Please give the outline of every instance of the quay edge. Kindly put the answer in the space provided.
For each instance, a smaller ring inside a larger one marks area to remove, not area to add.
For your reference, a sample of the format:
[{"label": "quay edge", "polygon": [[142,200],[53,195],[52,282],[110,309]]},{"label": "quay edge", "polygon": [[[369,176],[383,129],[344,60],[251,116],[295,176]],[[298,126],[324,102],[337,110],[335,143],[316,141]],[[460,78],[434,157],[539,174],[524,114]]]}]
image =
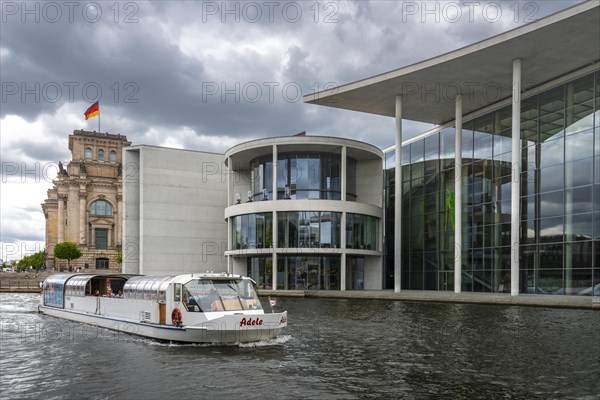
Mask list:
[{"label": "quay edge", "polygon": [[366,300],[404,301],[421,302],[451,303],[497,305],[503,305],[574,309],[583,309],[600,311],[600,296],[530,295],[511,296],[507,294],[478,293],[474,292],[456,294],[452,292],[428,291],[413,291],[409,290],[396,293],[390,290],[382,291],[320,291],[316,290],[296,291],[270,290],[258,290],[259,296],[320,298]]}]

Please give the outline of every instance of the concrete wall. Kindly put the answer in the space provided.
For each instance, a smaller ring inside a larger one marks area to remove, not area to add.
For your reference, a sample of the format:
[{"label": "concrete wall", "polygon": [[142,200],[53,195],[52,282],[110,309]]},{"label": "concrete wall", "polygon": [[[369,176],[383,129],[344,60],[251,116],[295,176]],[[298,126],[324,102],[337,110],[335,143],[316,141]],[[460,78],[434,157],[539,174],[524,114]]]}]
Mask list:
[{"label": "concrete wall", "polygon": [[252,190],[251,183],[251,173],[249,169],[240,169],[231,174],[232,184],[231,204],[236,204],[236,195],[238,192],[241,196],[241,202],[245,204],[248,200],[247,192]]},{"label": "concrete wall", "polygon": [[[224,254],[227,244],[227,225],[223,216],[223,210],[227,203],[227,187],[225,176],[219,173],[224,155],[218,154],[144,146],[138,146],[125,150],[125,164],[134,167],[136,162],[135,150],[139,150],[137,164],[139,171],[139,182],[131,182],[125,177],[124,194],[125,204],[124,239],[127,246],[133,253],[137,245],[138,260],[133,259],[124,261],[124,272],[149,275],[180,274],[208,271],[226,271],[226,259]],[[139,226],[139,234],[136,238],[135,223]],[[136,192],[140,198],[136,202]]]},{"label": "concrete wall", "polygon": [[232,273],[246,276],[248,274],[247,265],[247,258],[245,257],[233,257],[232,255]]},{"label": "concrete wall", "polygon": [[362,160],[357,162],[356,171],[356,180],[357,202],[374,205],[378,207],[382,207],[383,180],[383,167],[381,158],[376,160]]},{"label": "concrete wall", "polygon": [[364,277],[365,285],[364,290],[381,290],[383,281],[383,270],[382,257],[365,257]]},{"label": "concrete wall", "polygon": [[140,200],[140,149],[137,148],[123,149],[123,158],[124,162],[123,175],[123,201],[124,205],[123,228],[123,243],[122,254],[123,262],[122,264],[124,273],[140,274],[140,211],[141,207]]}]

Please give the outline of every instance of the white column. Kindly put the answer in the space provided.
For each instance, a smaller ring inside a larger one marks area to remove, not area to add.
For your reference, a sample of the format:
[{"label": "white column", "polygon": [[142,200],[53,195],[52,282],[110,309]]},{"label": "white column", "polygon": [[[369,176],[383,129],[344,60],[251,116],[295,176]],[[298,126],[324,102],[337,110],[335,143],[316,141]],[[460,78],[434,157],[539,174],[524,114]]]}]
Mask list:
[{"label": "white column", "polygon": [[[272,278],[273,290],[277,290],[277,269],[278,267],[276,250],[278,241],[277,222],[277,212],[273,210],[272,221]],[[273,190],[272,200],[276,201],[278,196],[277,193],[278,151],[277,145],[273,145],[272,156],[273,161],[272,166],[272,192]]]},{"label": "white column", "polygon": [[[565,236],[567,242],[564,249],[565,255],[565,263],[564,267],[565,271],[565,295],[573,295],[573,245],[572,243],[574,239],[573,218],[573,175],[569,174],[566,178],[565,203]],[[571,126],[574,121],[574,114],[573,110],[574,102],[574,87],[572,82],[566,86],[566,126]]]},{"label": "white column", "polygon": [[462,194],[462,96],[457,94],[455,102],[455,184],[454,225],[455,240],[454,255],[455,262],[454,269],[454,293],[461,293],[462,283]]},{"label": "white column", "polygon": [[340,290],[345,291],[346,289],[346,250],[347,246],[346,229],[346,212],[342,212],[340,223],[340,230],[341,228],[340,237],[340,247],[341,251],[340,270]]},{"label": "white column", "polygon": [[86,193],[79,193],[79,243],[85,246],[86,242]]},{"label": "white column", "polygon": [[[278,268],[277,259],[277,253],[276,251],[278,242],[277,221],[277,212],[273,210],[272,229],[272,265],[273,269],[272,273],[273,285],[273,290],[276,290],[277,286],[277,266]],[[284,280],[287,279],[284,275]]]},{"label": "white column", "polygon": [[340,290],[345,292],[346,288],[346,256],[345,249],[341,254],[341,267],[340,286]]},{"label": "white column", "polygon": [[511,197],[511,295],[516,297],[519,293],[519,276],[520,272],[519,263],[519,246],[520,214],[520,179],[521,169],[520,164],[521,160],[520,141],[520,124],[521,102],[521,60],[517,59],[513,61],[513,82],[512,105],[512,172]]},{"label": "white column", "polygon": [[233,170],[232,161],[231,157],[228,157],[227,162],[226,181],[227,179],[227,193],[228,195],[227,206],[229,206],[233,205],[235,201],[234,198],[235,194],[233,192],[233,176],[232,178]]},{"label": "white column", "polygon": [[64,205],[64,196],[62,195],[58,195],[58,243],[64,242],[64,222],[65,218],[64,213],[65,210]]},{"label": "white column", "polygon": [[277,145],[273,145],[273,151],[272,149],[273,154],[272,156],[273,160],[272,165],[272,200],[276,200],[278,196],[277,195],[277,172],[278,158],[278,154]]},{"label": "white column", "polygon": [[402,237],[401,239],[402,203],[402,176],[401,172],[402,160],[402,99],[401,95],[397,95],[395,101],[395,124],[396,128],[395,155],[395,204],[394,239],[394,292],[401,292],[401,259],[402,261],[401,245]]},{"label": "white column", "polygon": [[[340,223],[340,247],[341,251],[340,264],[340,290],[345,292],[346,288],[346,249],[347,245],[346,240],[346,212],[342,212]],[[340,197],[341,201],[346,201],[347,183],[347,147],[342,145],[341,152],[341,176],[340,187],[341,195]]]},{"label": "white column", "polygon": [[[340,184],[341,198],[340,196],[341,201],[346,201],[346,195],[347,181],[346,183],[347,175],[347,147],[342,145],[341,154],[341,179]],[[345,235],[345,225],[343,229]],[[344,248],[346,247],[341,247]]]},{"label": "white column", "polygon": [[[227,250],[229,251],[233,250],[233,246],[232,241],[233,241],[232,222],[232,217],[228,217],[227,220]],[[231,262],[232,264],[231,256],[228,255],[226,260],[227,262],[227,272],[229,273],[233,273],[232,271],[232,267]]]}]

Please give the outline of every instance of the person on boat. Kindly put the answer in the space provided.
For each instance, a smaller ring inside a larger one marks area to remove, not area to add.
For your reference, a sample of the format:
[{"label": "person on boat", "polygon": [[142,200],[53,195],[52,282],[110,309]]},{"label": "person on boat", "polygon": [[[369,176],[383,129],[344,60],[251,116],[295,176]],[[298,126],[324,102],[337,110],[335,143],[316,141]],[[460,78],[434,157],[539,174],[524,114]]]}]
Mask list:
[{"label": "person on boat", "polygon": [[114,295],[112,291],[113,290],[109,288],[107,292],[106,298],[107,297],[114,297]]},{"label": "person on boat", "polygon": [[123,298],[123,294],[122,290],[118,290],[116,297],[119,298]]},{"label": "person on boat", "polygon": [[95,290],[93,296],[98,297],[100,296],[100,294],[99,290]]}]

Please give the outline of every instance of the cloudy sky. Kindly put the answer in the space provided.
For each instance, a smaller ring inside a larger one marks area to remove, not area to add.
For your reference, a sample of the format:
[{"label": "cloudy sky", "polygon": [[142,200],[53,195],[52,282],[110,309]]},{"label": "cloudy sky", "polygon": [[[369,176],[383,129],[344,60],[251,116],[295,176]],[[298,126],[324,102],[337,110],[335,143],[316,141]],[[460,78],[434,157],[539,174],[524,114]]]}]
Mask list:
[{"label": "cloudy sky", "polygon": [[[0,236],[3,260],[15,259],[43,248],[45,222],[41,207],[56,172],[56,162],[69,162],[68,137],[75,129],[98,130],[98,117],[85,121],[82,113],[93,101],[100,100],[102,131],[125,134],[134,144],[147,144],[219,152],[248,139],[295,134],[304,130],[310,135],[340,136],[367,141],[383,148],[394,143],[394,119],[304,104],[301,97],[329,86],[344,84],[411,64],[479,41],[572,6],[581,1],[414,2],[408,1],[251,1],[53,2],[1,2],[0,65],[1,94],[0,115],[2,178],[0,193]],[[411,136],[431,128],[425,124],[406,122],[404,135]]]}]

